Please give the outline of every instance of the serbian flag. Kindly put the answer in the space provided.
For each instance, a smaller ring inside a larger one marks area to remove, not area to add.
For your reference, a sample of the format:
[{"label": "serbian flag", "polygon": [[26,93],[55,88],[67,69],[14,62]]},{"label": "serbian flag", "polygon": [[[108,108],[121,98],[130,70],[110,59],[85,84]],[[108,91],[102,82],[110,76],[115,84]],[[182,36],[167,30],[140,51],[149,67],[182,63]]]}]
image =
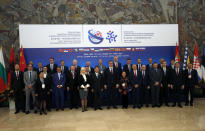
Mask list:
[{"label": "serbian flag", "polygon": [[24,71],[26,67],[26,63],[23,51],[23,47],[21,45],[20,58],[20,71],[24,72]]},{"label": "serbian flag", "polygon": [[198,56],[198,52],[197,43],[195,42],[194,56],[194,60],[193,67],[196,71],[197,70],[199,78],[200,81],[201,79],[201,78],[199,74],[200,74],[200,62]]},{"label": "serbian flag", "polygon": [[9,69],[8,78],[8,86],[10,89],[11,78],[11,74],[14,70],[15,59],[14,52],[14,48],[12,44],[12,46],[10,56],[10,62],[9,67],[10,65]]},{"label": "serbian flag", "polygon": [[180,62],[180,57],[178,48],[178,44],[176,42],[176,51],[175,58],[175,62]]},{"label": "serbian flag", "polygon": [[7,78],[7,74],[5,66],[3,54],[2,47],[0,47],[0,93],[4,92],[7,87],[8,87]]}]

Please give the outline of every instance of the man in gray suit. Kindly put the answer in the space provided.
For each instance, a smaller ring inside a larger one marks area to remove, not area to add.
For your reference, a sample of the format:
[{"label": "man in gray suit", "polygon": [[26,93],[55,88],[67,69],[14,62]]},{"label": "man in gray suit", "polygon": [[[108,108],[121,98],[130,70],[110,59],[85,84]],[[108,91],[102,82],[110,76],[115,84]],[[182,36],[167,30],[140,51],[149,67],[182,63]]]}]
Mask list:
[{"label": "man in gray suit", "polygon": [[106,68],[106,66],[104,64],[103,66],[102,59],[99,59],[98,62],[99,64],[96,66],[98,67],[101,74],[103,74]]},{"label": "man in gray suit", "polygon": [[150,71],[149,73],[150,79],[151,89],[152,103],[152,107],[156,107],[156,106],[160,107],[159,102],[159,98],[160,88],[162,77],[162,73],[161,69],[159,69],[157,64],[156,61],[153,65],[153,67]]},{"label": "man in gray suit", "polygon": [[26,114],[29,114],[30,112],[30,95],[32,95],[34,108],[34,113],[37,113],[37,108],[35,104],[35,85],[37,78],[37,72],[32,70],[33,66],[32,68],[32,64],[29,64],[28,67],[28,71],[24,72],[24,81],[26,93]]}]

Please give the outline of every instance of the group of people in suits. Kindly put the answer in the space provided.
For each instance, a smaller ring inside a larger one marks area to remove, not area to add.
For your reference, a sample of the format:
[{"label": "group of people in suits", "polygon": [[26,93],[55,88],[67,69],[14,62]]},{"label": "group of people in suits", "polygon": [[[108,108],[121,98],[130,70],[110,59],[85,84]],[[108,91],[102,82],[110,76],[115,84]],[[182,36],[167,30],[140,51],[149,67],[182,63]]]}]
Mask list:
[{"label": "group of people in suits", "polygon": [[[77,65],[77,60],[73,59],[73,65],[69,68],[65,65],[63,59],[60,63],[60,66],[54,63],[54,58],[51,57],[48,65],[42,67],[42,63],[38,63],[38,68],[34,68],[31,60],[23,73],[19,69],[19,64],[15,64],[15,69],[11,76],[11,93],[14,93],[15,98],[16,114],[21,110],[27,114],[30,114],[30,107],[33,107],[35,114],[39,108],[40,115],[47,114],[47,111],[51,111],[51,107],[55,107],[57,112],[59,110],[64,110],[64,104],[67,92],[69,92],[70,101],[69,102],[70,109],[79,107],[79,102],[81,99],[82,112],[87,111],[87,106],[92,106],[95,110],[99,109],[102,110],[102,105],[106,105],[109,110],[111,106],[115,109],[117,109],[119,97],[121,100],[122,108],[127,109],[129,104],[133,104],[133,108],[141,108],[145,104],[148,108],[151,100],[152,107],[159,107],[163,105],[170,106],[168,102],[173,102],[173,107],[177,106],[182,108],[182,96],[185,95],[185,106],[193,106],[193,96],[194,88],[198,88],[198,80],[197,71],[193,69],[193,65],[188,63],[188,69],[182,70],[179,63],[172,60],[170,65],[168,67],[166,61],[162,58],[160,59],[160,63],[152,62],[152,58],[148,59],[149,64],[145,65],[141,64],[141,59],[138,59],[136,64],[132,64],[131,60],[129,57],[126,64],[123,67],[119,61],[117,56],[115,56],[114,61],[110,60],[107,67],[103,64],[102,59],[99,59],[99,64],[92,68],[90,61],[87,61],[85,67],[81,67]],[[102,100],[102,92],[106,98]],[[188,98],[190,93],[190,99]]]}]

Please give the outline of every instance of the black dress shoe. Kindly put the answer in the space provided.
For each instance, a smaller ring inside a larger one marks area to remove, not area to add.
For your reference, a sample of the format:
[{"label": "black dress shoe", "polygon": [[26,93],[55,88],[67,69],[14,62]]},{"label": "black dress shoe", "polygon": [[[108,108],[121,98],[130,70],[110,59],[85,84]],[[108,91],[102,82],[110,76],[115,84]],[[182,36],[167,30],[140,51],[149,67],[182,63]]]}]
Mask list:
[{"label": "black dress shoe", "polygon": [[109,105],[107,108],[108,109],[110,109]]},{"label": "black dress shoe", "polygon": [[188,106],[188,103],[185,103],[185,106]]},{"label": "black dress shoe", "polygon": [[19,113],[19,111],[17,111],[13,114],[15,114]]},{"label": "black dress shoe", "polygon": [[40,115],[42,115],[42,112],[40,112]]},{"label": "black dress shoe", "polygon": [[97,109],[98,108],[94,108],[95,112]]},{"label": "black dress shoe", "polygon": [[26,114],[29,114],[31,112],[27,111],[26,110]]},{"label": "black dress shoe", "polygon": [[61,108],[62,111],[64,111],[64,108]]},{"label": "black dress shoe", "polygon": [[86,107],[85,110],[86,111],[88,111]]},{"label": "black dress shoe", "polygon": [[36,114],[37,112],[35,109],[34,113]]},{"label": "black dress shoe", "polygon": [[146,106],[147,107],[149,107],[148,103]]},{"label": "black dress shoe", "polygon": [[112,108],[117,109],[117,106],[115,106]]},{"label": "black dress shoe", "polygon": [[182,108],[182,105],[180,104],[178,104],[178,107]]},{"label": "black dress shoe", "polygon": [[176,107],[176,104],[173,104],[172,107]]},{"label": "black dress shoe", "polygon": [[47,111],[51,112],[51,109],[47,109]]},{"label": "black dress shoe", "polygon": [[152,108],[155,108],[157,106],[153,105],[152,104]]},{"label": "black dress shoe", "polygon": [[190,106],[193,106],[193,103],[190,103]]},{"label": "black dress shoe", "polygon": [[44,114],[47,115],[47,112],[45,111],[44,110]]},{"label": "black dress shoe", "polygon": [[137,106],[138,109],[141,109],[141,106]]},{"label": "black dress shoe", "polygon": [[58,107],[56,110],[57,111],[59,111]]},{"label": "black dress shoe", "polygon": [[137,106],[133,106],[133,109],[137,108],[135,107]]},{"label": "black dress shoe", "polygon": [[168,107],[169,107],[169,106],[168,102],[167,104],[164,105]]},{"label": "black dress shoe", "polygon": [[98,109],[100,110],[104,110],[100,107]]}]

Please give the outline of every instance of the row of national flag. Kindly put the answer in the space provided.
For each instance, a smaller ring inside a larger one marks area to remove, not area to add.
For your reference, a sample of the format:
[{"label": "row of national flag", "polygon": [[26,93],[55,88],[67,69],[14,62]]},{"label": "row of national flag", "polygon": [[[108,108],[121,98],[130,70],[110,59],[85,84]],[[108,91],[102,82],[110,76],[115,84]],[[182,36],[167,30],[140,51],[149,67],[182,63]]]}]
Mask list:
[{"label": "row of national flag", "polygon": [[[198,54],[198,49],[196,41],[195,43],[194,54],[193,69],[197,70],[198,74],[201,74],[199,73],[200,69],[200,62]],[[187,43],[185,45],[184,59],[183,64],[183,70],[187,69],[189,67],[187,67],[190,62],[190,58],[189,57]],[[180,58],[178,46],[176,43],[176,51],[175,58],[175,62],[180,62]],[[199,79],[201,79],[200,76]]]},{"label": "row of national flag", "polygon": [[[7,73],[4,60],[3,51],[3,47],[0,46],[0,93],[4,92],[5,90],[10,88],[11,80],[11,74],[14,70],[15,58],[14,52],[14,48],[12,44],[10,57],[9,64],[9,70],[7,75]],[[21,47],[20,56],[20,71],[24,71],[24,70],[26,67],[26,63],[23,51],[23,47]]]}]

